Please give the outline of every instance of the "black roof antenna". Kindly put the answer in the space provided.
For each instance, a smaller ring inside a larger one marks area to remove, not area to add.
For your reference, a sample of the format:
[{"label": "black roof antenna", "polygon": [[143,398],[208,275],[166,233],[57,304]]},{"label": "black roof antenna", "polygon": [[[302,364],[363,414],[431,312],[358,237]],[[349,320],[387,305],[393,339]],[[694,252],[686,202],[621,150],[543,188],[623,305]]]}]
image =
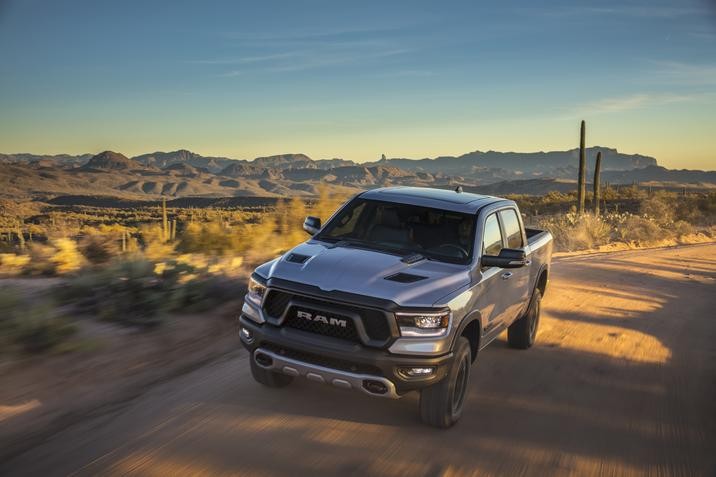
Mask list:
[{"label": "black roof antenna", "polygon": [[463,189],[461,185],[458,185],[455,190],[456,193],[462,193],[463,191]]}]

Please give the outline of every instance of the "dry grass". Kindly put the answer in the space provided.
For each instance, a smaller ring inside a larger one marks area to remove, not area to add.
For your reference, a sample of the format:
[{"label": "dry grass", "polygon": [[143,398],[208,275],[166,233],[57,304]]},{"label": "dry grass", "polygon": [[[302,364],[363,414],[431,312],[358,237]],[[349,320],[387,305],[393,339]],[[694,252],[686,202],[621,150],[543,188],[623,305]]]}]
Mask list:
[{"label": "dry grass", "polygon": [[696,233],[711,236],[713,227],[716,222],[716,194],[701,197],[685,198],[673,193],[658,193],[644,198],[638,202],[635,212],[618,212],[612,211],[598,216],[588,213],[581,215],[572,212],[529,218],[535,226],[547,229],[553,234],[555,241],[555,249],[559,251],[573,251],[597,248],[610,243],[621,242],[637,246],[648,246],[661,243],[666,240],[682,241]]},{"label": "dry grass", "polygon": [[[160,207],[137,209],[85,209],[62,212],[54,210],[33,216],[0,216],[0,275],[64,275],[68,277],[56,295],[76,312],[127,325],[150,327],[160,324],[170,312],[207,309],[236,298],[251,265],[275,256],[306,239],[301,225],[305,215],[315,215],[325,221],[347,198],[328,195],[327,189],[322,189],[319,199],[308,203],[299,198],[278,201],[274,208],[260,207],[245,209],[168,209],[165,217]],[[713,230],[716,213],[716,194],[684,197],[666,193],[641,196],[632,188],[626,202],[609,202],[608,212],[598,217],[590,213],[579,215],[570,210],[574,199],[568,194],[553,193],[539,198],[516,198],[525,211],[550,210],[552,214],[530,216],[527,222],[553,232],[556,251],[572,251],[596,248],[617,242],[642,246]],[[38,308],[28,315],[26,326],[13,326],[13,336],[39,343],[37,349],[43,348],[44,335],[48,343],[62,339],[63,322],[47,319],[53,314]],[[172,224],[169,234],[166,223]]]}]

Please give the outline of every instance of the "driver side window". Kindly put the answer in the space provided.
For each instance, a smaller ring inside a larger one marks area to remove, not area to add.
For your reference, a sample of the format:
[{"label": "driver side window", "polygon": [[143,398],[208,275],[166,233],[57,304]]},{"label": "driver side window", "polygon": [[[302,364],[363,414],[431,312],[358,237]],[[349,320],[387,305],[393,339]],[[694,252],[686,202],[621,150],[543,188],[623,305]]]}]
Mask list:
[{"label": "driver side window", "polygon": [[353,233],[355,231],[357,223],[363,212],[366,206],[366,203],[362,203],[356,207],[347,214],[342,214],[338,219],[339,221],[333,232],[336,236],[340,236]]},{"label": "driver side window", "polygon": [[483,246],[483,254],[487,255],[498,256],[502,248],[503,240],[501,231],[497,217],[497,214],[491,214],[486,220],[484,229]]}]

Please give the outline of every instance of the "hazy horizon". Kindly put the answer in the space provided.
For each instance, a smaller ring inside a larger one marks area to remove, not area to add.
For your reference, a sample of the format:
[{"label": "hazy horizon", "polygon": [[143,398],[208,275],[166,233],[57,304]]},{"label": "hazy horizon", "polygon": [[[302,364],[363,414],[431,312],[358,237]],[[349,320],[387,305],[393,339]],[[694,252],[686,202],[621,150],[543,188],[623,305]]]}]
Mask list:
[{"label": "hazy horizon", "polygon": [[[122,151],[117,150],[105,149],[80,153],[51,152],[47,153],[39,153],[31,151],[0,151],[0,154],[15,155],[23,154],[56,156],[66,154],[72,156],[90,155],[94,156],[104,152],[113,152],[122,154],[129,158],[155,154],[169,154],[181,151],[186,151],[204,157],[213,157],[241,161],[253,161],[257,159],[286,155],[296,155],[303,154],[314,160],[353,160],[347,157],[315,157],[302,151],[276,152],[268,154],[264,154],[254,157],[237,157],[206,154],[188,147],[180,147],[172,150],[150,150],[134,154],[126,154]],[[578,151],[578,146],[556,150],[510,151],[500,151],[489,149],[476,149],[452,155],[443,154],[431,157],[425,156],[420,157],[390,156],[386,155],[386,159],[413,160],[418,161],[427,159],[432,160],[442,157],[458,157],[469,154],[476,153],[524,154],[542,153],[546,154],[564,152],[571,150]],[[623,151],[607,146],[595,144],[587,146],[587,151],[594,148],[607,149],[614,149],[621,154],[650,156],[635,152]],[[360,161],[353,161],[360,164],[379,161],[381,157]],[[659,166],[663,166],[657,157],[656,159]]]},{"label": "hazy horizon", "polygon": [[714,170],[716,161],[716,7],[709,1],[546,2],[538,7],[525,0],[482,6],[464,1],[446,3],[418,2],[341,4],[319,0],[306,5],[278,0],[260,4],[223,1],[189,3],[0,0],[0,153],[79,154],[112,150],[130,156],[157,151],[185,149],[204,155],[246,159],[290,152],[303,153],[315,159],[343,158],[366,163],[382,156],[418,159],[478,151],[527,152],[569,150],[578,146],[579,120],[587,120],[587,145],[615,148],[624,153],[652,156],[665,168]]}]

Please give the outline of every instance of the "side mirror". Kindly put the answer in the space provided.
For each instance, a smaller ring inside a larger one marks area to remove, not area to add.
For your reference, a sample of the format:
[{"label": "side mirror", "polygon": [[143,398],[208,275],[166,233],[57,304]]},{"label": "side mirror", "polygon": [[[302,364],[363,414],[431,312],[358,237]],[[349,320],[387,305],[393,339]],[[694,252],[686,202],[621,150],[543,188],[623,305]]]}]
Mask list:
[{"label": "side mirror", "polygon": [[515,268],[519,268],[525,266],[527,261],[525,253],[523,250],[502,248],[498,256],[488,255],[482,255],[481,264],[484,267]]},{"label": "side mirror", "polygon": [[303,228],[304,230],[311,235],[315,235],[319,231],[321,227],[321,219],[313,216],[309,216],[304,219]]}]

